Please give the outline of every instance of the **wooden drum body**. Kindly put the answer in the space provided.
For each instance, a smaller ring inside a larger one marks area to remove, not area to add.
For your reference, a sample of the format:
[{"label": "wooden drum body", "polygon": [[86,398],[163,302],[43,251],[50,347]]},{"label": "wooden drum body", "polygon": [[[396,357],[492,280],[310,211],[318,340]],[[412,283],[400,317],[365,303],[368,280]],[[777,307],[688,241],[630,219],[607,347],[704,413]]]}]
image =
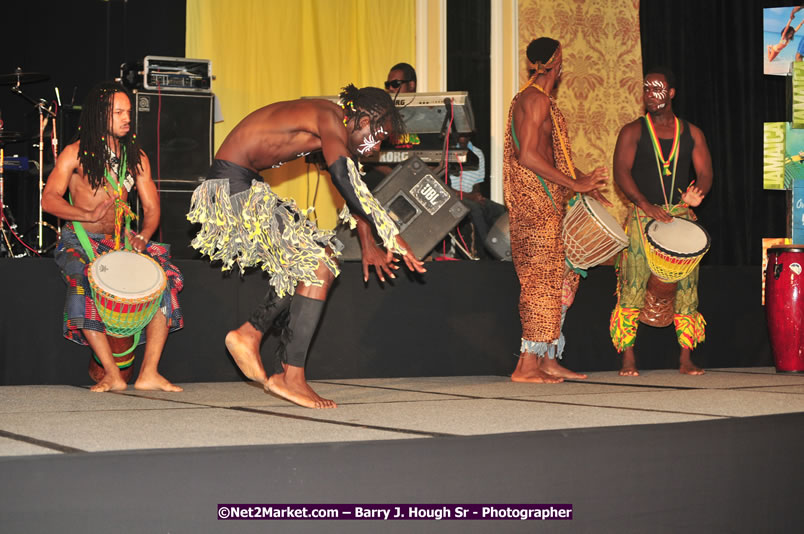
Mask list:
[{"label": "wooden drum body", "polygon": [[605,208],[602,204],[593,198],[586,195],[580,195],[576,201],[566,214],[563,225],[562,238],[564,242],[566,259],[575,268],[586,269],[599,265],[627,246],[628,238],[618,222]]},{"label": "wooden drum body", "polygon": [[804,272],[804,246],[795,245],[768,248],[768,259],[765,275],[765,302],[767,322],[771,345],[777,372],[804,372]]}]

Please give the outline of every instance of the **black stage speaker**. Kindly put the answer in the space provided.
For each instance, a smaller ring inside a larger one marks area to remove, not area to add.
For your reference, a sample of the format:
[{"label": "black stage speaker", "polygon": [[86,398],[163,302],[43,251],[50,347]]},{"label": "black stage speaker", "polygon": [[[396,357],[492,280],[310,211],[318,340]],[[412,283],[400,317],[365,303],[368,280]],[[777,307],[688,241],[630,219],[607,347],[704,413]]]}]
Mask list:
[{"label": "black stage speaker", "polygon": [[[186,215],[189,210],[191,197],[197,183],[188,181],[163,181],[159,192],[161,213],[160,224],[150,240],[171,244],[171,255],[173,259],[198,259],[202,256],[194,249],[190,247],[190,243],[200,229],[200,224],[192,224],[186,219]],[[137,228],[141,228],[142,220],[142,207],[137,195],[136,205],[138,218]]]},{"label": "black stage speaker", "polygon": [[[192,193],[197,186],[205,179],[213,158],[213,94],[199,93],[186,94],[134,91],[137,135],[138,142],[149,158],[153,179],[159,191],[161,210],[160,226],[151,239],[170,244],[172,257],[176,259],[193,259],[201,256],[188,245],[201,225],[192,225],[186,218]],[[141,208],[137,198],[137,214],[142,217]]]},{"label": "black stage speaker", "polygon": [[139,144],[149,158],[154,179],[199,181],[205,178],[213,158],[213,95],[205,93],[182,94],[135,91],[136,132]]},{"label": "black stage speaker", "polygon": [[485,242],[486,249],[498,259],[506,261],[512,261],[512,257],[510,241],[510,235],[509,216],[507,211],[498,218],[488,232]]},{"label": "black stage speaker", "polygon": [[[432,169],[417,156],[413,156],[395,168],[373,191],[374,196],[386,210],[397,225],[402,236],[411,248],[414,255],[421,260],[468,214],[469,210],[452,190],[432,174]],[[342,255],[343,260],[360,260],[361,253],[356,231],[350,230],[344,224],[336,228],[336,235],[345,245]]]}]

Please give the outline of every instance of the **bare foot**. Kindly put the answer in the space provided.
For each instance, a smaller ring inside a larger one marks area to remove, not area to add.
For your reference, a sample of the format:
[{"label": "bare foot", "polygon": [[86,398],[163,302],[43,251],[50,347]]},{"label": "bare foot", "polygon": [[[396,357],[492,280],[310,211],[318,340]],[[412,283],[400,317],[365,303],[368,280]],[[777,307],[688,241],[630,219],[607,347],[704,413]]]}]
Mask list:
[{"label": "bare foot", "polygon": [[263,335],[247,322],[237,330],[233,330],[228,333],[225,339],[225,344],[227,348],[241,372],[249,379],[257,382],[265,386],[268,379],[259,352],[259,344]]},{"label": "bare foot", "polygon": [[539,383],[559,383],[563,381],[563,378],[552,376],[542,371],[541,367],[543,358],[530,353],[522,353],[518,361],[517,366],[511,377],[512,382]]},{"label": "bare foot", "polygon": [[119,372],[117,373],[106,373],[99,382],[90,388],[90,391],[97,392],[120,391],[127,389],[127,384],[121,377]]},{"label": "bare foot", "polygon": [[145,375],[144,377],[141,372],[133,387],[138,390],[160,391],[173,392],[179,392],[183,391],[183,388],[173,384],[161,375],[157,373]]},{"label": "bare foot", "polygon": [[286,373],[275,374],[268,378],[264,387],[266,391],[268,391],[278,396],[301,406],[309,408],[322,409],[336,408],[337,406],[334,401],[322,398],[316,394],[306,383],[302,384],[286,380]]},{"label": "bare foot", "polygon": [[701,375],[706,374],[704,370],[696,366],[691,362],[681,363],[679,370],[680,374],[695,375]]},{"label": "bare foot", "polygon": [[704,375],[704,370],[698,367],[692,362],[691,357],[691,350],[688,348],[682,348],[681,351],[679,360],[680,362],[679,372],[682,374],[693,375]]},{"label": "bare foot", "polygon": [[640,375],[636,367],[635,358],[633,347],[626,348],[622,354],[622,364],[619,373],[620,376],[624,376],[635,377]]},{"label": "bare foot", "polygon": [[552,376],[568,379],[575,379],[579,380],[588,378],[586,374],[578,373],[570,370],[560,365],[557,358],[552,359],[547,357],[545,357],[540,368],[546,373]]}]

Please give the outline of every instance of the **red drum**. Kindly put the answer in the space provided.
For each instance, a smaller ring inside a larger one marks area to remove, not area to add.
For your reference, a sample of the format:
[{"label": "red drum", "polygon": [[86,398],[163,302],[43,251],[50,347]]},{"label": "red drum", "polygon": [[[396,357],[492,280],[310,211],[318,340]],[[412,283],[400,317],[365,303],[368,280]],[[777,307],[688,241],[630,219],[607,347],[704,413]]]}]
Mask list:
[{"label": "red drum", "polygon": [[766,287],[766,297],[765,301],[768,329],[777,372],[804,372],[804,246],[798,245],[770,247],[767,252],[768,260],[765,273]]}]

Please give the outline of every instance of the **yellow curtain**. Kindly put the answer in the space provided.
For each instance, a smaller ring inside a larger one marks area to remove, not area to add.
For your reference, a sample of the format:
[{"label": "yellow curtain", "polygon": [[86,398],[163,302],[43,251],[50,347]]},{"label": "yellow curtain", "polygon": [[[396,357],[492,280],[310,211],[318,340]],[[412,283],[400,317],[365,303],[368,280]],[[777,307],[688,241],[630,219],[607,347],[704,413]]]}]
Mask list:
[{"label": "yellow curtain", "polygon": [[576,167],[587,173],[599,166],[607,166],[611,176],[611,184],[603,191],[615,206],[609,210],[622,224],[627,212],[628,199],[618,190],[614,191],[612,164],[617,135],[621,127],[638,117],[642,112],[642,66],[638,0],[574,0],[558,3],[551,0],[519,0],[520,85],[526,83],[526,48],[532,39],[545,36],[559,40],[563,47],[563,73],[557,101],[567,119]]},{"label": "yellow curtain", "polygon": [[[382,85],[391,66],[402,61],[413,64],[415,57],[415,0],[400,0],[381,2],[374,0],[187,0],[186,57],[211,60],[214,77],[213,89],[220,102],[224,121],[215,125],[215,150],[238,122],[251,112],[273,102],[309,96],[337,95],[348,82],[360,87]],[[302,159],[262,174],[280,196],[295,198],[301,209],[314,204],[317,223],[324,228],[334,228],[337,210],[344,203],[324,174],[319,179],[315,165],[307,165]]]}]

